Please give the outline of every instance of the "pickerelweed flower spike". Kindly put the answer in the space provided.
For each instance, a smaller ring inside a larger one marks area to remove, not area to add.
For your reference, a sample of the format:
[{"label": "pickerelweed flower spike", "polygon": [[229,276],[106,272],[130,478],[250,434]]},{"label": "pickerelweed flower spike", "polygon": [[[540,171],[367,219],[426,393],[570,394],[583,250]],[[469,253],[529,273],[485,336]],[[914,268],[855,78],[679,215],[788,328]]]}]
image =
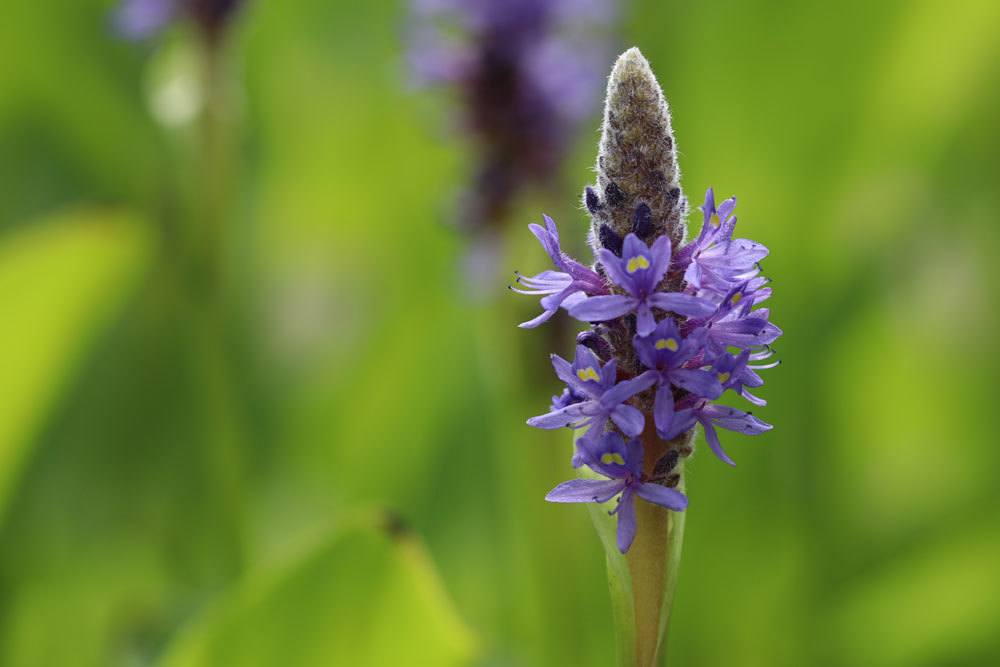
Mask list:
[{"label": "pickerelweed flower spike", "polygon": [[[724,463],[735,465],[720,441],[718,428],[755,436],[773,428],[750,412],[716,403],[730,392],[759,407],[767,403],[749,391],[765,384],[758,372],[773,367],[771,345],[782,333],[761,303],[771,297],[771,288],[760,267],[768,248],[747,239],[734,238],[736,198],[717,203],[712,188],[706,192],[700,234],[686,243],[686,201],[680,186],[675,144],[667,103],[646,59],[634,47],[618,58],[609,80],[597,165],[597,184],[584,190],[584,202],[591,218],[589,238],[596,258],[591,268],[565,255],[554,222],[546,216],[545,227],[530,225],[555,267],[530,278],[518,275],[518,293],[541,295],[542,314],[520,326],[536,327],[562,309],[590,327],[579,335],[573,363],[552,355],[556,375],[565,385],[548,412],[528,420],[529,426],[578,429],[572,463],[587,477],[562,483],[547,495],[548,501],[605,503],[618,498],[611,514],[617,517],[615,547],[626,557],[622,566],[609,551],[609,577],[630,579],[611,586],[616,608],[632,610],[615,616],[622,664],[654,665],[662,645],[679,554],[683,511],[685,506],[683,463],[692,453],[695,431],[699,425],[710,448]],[[594,518],[603,536],[602,519]]]}]

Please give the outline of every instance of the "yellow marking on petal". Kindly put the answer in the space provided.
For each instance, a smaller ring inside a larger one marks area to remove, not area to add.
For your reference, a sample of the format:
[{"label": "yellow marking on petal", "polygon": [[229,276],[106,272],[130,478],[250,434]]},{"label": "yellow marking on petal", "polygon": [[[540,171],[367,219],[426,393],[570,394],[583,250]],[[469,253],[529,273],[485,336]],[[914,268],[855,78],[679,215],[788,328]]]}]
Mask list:
[{"label": "yellow marking on petal", "polygon": [[679,347],[678,343],[675,339],[671,338],[665,339],[660,339],[655,342],[654,347],[658,350],[667,349],[672,352],[676,352]]},{"label": "yellow marking on petal", "polygon": [[620,453],[608,453],[604,453],[601,458],[601,462],[606,465],[609,465],[613,463],[620,465],[624,465],[626,463]]},{"label": "yellow marking on petal", "polygon": [[577,371],[577,375],[580,380],[585,381],[592,380],[596,382],[600,382],[600,376],[596,370],[592,367],[587,367]]},{"label": "yellow marking on petal", "polygon": [[741,293],[736,293],[731,297],[731,301],[732,305],[736,305],[741,301],[742,297]]},{"label": "yellow marking on petal", "polygon": [[717,228],[722,224],[717,214],[713,213],[710,218],[709,222],[713,227]]},{"label": "yellow marking on petal", "polygon": [[720,383],[724,384],[730,379],[731,375],[729,372],[722,372],[717,375],[717,378]]},{"label": "yellow marking on petal", "polygon": [[626,269],[629,274],[635,273],[636,271],[641,269],[644,270],[649,268],[650,264],[647,258],[642,255],[630,257],[627,263]]}]

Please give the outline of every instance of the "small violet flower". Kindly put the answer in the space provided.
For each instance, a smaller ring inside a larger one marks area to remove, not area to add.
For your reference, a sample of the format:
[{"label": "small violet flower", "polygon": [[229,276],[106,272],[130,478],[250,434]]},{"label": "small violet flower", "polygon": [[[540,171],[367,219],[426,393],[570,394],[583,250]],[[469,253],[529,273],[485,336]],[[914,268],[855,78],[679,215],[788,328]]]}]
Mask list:
[{"label": "small violet flower", "polygon": [[769,321],[770,310],[766,308],[753,309],[755,302],[750,283],[744,283],[726,294],[716,309],[708,318],[692,320],[686,323],[687,328],[702,327],[706,329],[709,343],[716,353],[722,352],[728,347],[748,348],[766,346],[775,341],[783,332]]},{"label": "small violet flower", "polygon": [[669,266],[671,253],[670,242],[666,236],[659,237],[650,248],[634,234],[629,234],[624,240],[621,259],[609,250],[602,248],[598,254],[601,263],[614,283],[626,291],[627,295],[616,294],[587,298],[574,303],[568,310],[573,317],[586,322],[601,322],[615,319],[629,313],[636,313],[636,331],[641,336],[648,336],[656,326],[653,308],[688,316],[705,316],[711,314],[714,309],[710,302],[688,294],[656,291]]},{"label": "small violet flower", "polygon": [[760,398],[748,392],[747,387],[754,388],[763,386],[764,381],[755,371],[775,367],[780,363],[776,361],[766,365],[749,365],[752,354],[749,349],[745,349],[737,355],[725,353],[719,354],[713,365],[712,369],[724,390],[732,390],[754,405],[763,406],[767,404],[766,400]]},{"label": "small violet flower", "polygon": [[673,385],[694,395],[714,399],[722,394],[723,388],[716,376],[699,367],[705,363],[703,352],[706,333],[704,329],[699,329],[682,339],[674,320],[664,317],[649,336],[643,337],[637,335],[634,339],[634,347],[641,362],[656,379],[658,387],[656,393],[653,413],[657,429],[664,430],[668,429],[674,412]]},{"label": "small violet flower", "polygon": [[636,533],[635,495],[646,501],[676,511],[682,511],[687,507],[688,501],[685,495],[677,490],[648,480],[642,470],[644,454],[642,444],[637,439],[624,440],[620,434],[611,432],[598,439],[584,439],[578,444],[588,452],[588,467],[608,480],[576,479],[559,484],[546,496],[546,500],[558,503],[605,502],[620,494],[618,505],[611,513],[618,515],[617,542],[619,550],[623,553],[627,552],[633,541]]},{"label": "small violet flower", "polygon": [[670,440],[700,424],[703,428],[706,440],[712,450],[720,460],[734,467],[736,463],[727,455],[720,442],[715,426],[749,435],[755,435],[771,430],[773,426],[759,419],[750,413],[726,406],[716,405],[708,401],[691,396],[677,404],[668,426],[662,429],[658,428],[658,433],[664,440]]},{"label": "small violet flower", "polygon": [[533,223],[529,227],[551,258],[558,271],[548,270],[531,277],[516,274],[518,283],[528,288],[527,290],[511,287],[514,292],[530,295],[546,295],[540,300],[544,312],[535,318],[518,325],[523,328],[534,328],[548,320],[561,307],[568,307],[588,295],[607,294],[607,289],[602,278],[591,269],[568,257],[561,251],[557,226],[547,214],[544,218],[546,224],[545,228]]},{"label": "small violet flower", "polygon": [[726,200],[716,210],[713,189],[707,191],[705,202],[701,208],[704,218],[701,233],[684,254],[690,256],[690,263],[685,271],[684,278],[690,290],[699,294],[707,292],[724,295],[734,287],[753,279],[760,273],[759,262],[767,256],[769,250],[761,244],[745,239],[730,239],[737,220],[732,214],[736,203],[735,197]]},{"label": "small violet flower", "polygon": [[595,436],[600,436],[609,419],[628,436],[638,436],[644,428],[644,418],[640,410],[623,403],[636,394],[655,384],[655,377],[646,375],[616,383],[617,369],[614,359],[602,366],[595,352],[580,344],[576,349],[576,355],[572,365],[557,355],[552,355],[552,363],[558,377],[566,383],[570,391],[586,398],[580,401],[556,408],[548,413],[528,419],[527,424],[538,428],[553,429],[565,427],[578,428],[588,425]]}]

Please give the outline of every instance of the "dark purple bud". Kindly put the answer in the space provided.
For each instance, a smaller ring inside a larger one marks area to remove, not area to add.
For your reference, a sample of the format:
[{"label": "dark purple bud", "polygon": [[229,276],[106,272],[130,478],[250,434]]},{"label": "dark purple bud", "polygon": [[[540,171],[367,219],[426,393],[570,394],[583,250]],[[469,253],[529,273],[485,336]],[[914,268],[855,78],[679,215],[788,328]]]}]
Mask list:
[{"label": "dark purple bud", "polygon": [[578,345],[582,345],[592,350],[597,356],[603,360],[609,360],[612,355],[612,350],[609,343],[593,329],[581,332],[577,335],[576,342]]},{"label": "dark purple bud", "polygon": [[636,209],[633,216],[633,221],[632,232],[636,234],[639,238],[644,240],[652,233],[652,219],[650,207],[645,203],[640,203]]},{"label": "dark purple bud", "polygon": [[625,198],[625,194],[615,182],[611,181],[605,188],[605,198],[610,206],[615,207],[621,204]]},{"label": "dark purple bud", "polygon": [[621,256],[623,240],[615,231],[605,224],[601,224],[599,231],[599,240],[602,246],[610,251],[619,257]]},{"label": "dark purple bud", "polygon": [[653,475],[654,480],[663,478],[675,468],[679,460],[680,456],[679,452],[674,449],[670,449],[658,460],[654,468]]},{"label": "dark purple bud", "polygon": [[596,213],[597,210],[601,208],[601,204],[598,195],[589,185],[585,190],[585,201],[588,211],[592,214]]}]

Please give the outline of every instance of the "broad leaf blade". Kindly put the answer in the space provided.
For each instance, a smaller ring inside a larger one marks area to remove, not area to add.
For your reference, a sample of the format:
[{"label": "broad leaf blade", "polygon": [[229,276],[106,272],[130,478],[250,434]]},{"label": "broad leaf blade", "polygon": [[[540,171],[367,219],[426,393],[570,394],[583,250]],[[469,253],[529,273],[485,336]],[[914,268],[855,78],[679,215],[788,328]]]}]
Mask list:
[{"label": "broad leaf blade", "polygon": [[283,664],[364,666],[417,664],[440,665],[467,665],[476,654],[475,641],[454,610],[421,544],[410,534],[393,536],[372,528],[355,528],[336,536],[290,568],[275,575],[257,574],[190,626],[166,652],[160,667],[207,667],[217,665],[248,667]]},{"label": "broad leaf blade", "polygon": [[144,228],[124,215],[91,211],[64,214],[23,227],[0,237],[0,322],[0,403],[0,516],[26,459],[34,437],[95,336],[121,306],[136,285],[149,256],[149,238]]}]

